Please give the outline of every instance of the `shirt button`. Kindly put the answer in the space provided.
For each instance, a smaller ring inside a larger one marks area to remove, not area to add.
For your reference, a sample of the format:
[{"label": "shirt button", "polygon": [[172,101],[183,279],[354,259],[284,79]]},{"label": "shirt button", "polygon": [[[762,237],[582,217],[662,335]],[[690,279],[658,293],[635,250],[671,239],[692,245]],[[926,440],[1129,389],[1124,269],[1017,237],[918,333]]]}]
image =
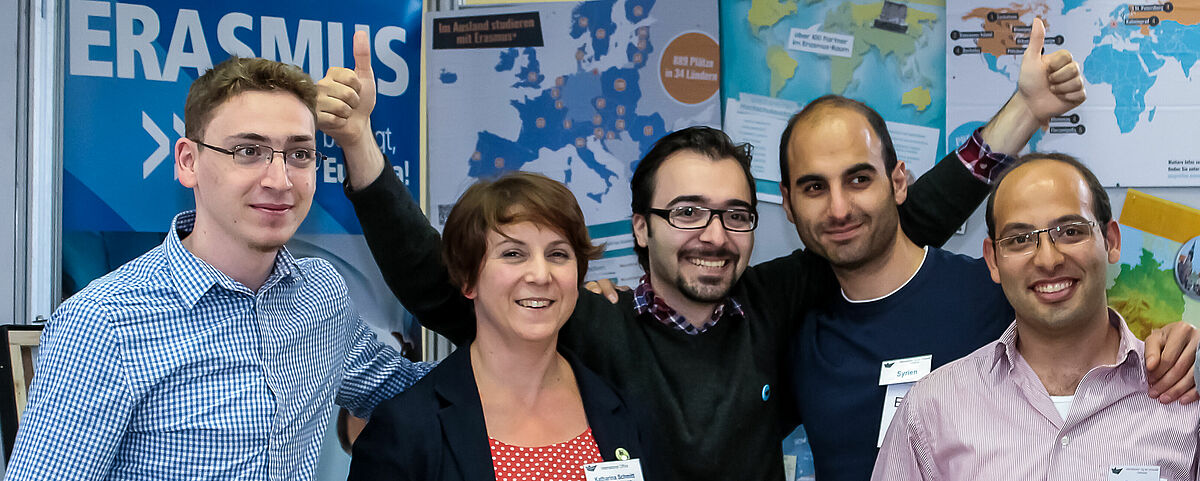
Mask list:
[{"label": "shirt button", "polygon": [[1060,441],[1061,441],[1061,445],[1062,447],[1066,447],[1068,446],[1070,441],[1068,436],[1063,436]]}]

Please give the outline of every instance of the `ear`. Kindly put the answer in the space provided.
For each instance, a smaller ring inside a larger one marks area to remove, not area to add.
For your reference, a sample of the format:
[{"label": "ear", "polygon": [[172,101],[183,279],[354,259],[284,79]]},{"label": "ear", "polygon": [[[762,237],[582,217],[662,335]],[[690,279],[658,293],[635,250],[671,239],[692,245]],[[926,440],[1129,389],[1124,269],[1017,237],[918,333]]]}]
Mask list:
[{"label": "ear", "polygon": [[185,187],[190,188],[194,188],[197,184],[196,179],[197,177],[195,167],[196,161],[198,154],[198,145],[186,137],[182,137],[176,141],[175,150],[175,162],[174,166],[176,179]]},{"label": "ear", "polygon": [[648,247],[648,239],[649,235],[648,228],[648,219],[643,214],[632,214],[632,221],[633,231],[637,245],[644,248]]},{"label": "ear", "polygon": [[992,239],[988,238],[984,238],[983,243],[983,256],[988,267],[993,283],[1000,284],[1000,281],[997,264],[997,260],[993,244]]},{"label": "ear", "polygon": [[1120,259],[1120,250],[1121,238],[1119,226],[1115,220],[1110,220],[1106,226],[1102,229],[1105,237],[1105,247],[1107,252],[1109,264],[1116,264]]},{"label": "ear", "polygon": [[894,194],[895,202],[898,205],[903,204],[907,197],[907,188],[909,184],[907,168],[904,162],[898,160],[890,176]]},{"label": "ear", "polygon": [[796,223],[794,215],[792,211],[790,192],[787,182],[780,182],[780,192],[781,190],[783,208],[787,219],[790,223],[794,224]]},{"label": "ear", "polygon": [[465,287],[461,289],[461,291],[463,296],[469,299],[474,300],[478,295],[477,291],[476,291],[475,287]]}]

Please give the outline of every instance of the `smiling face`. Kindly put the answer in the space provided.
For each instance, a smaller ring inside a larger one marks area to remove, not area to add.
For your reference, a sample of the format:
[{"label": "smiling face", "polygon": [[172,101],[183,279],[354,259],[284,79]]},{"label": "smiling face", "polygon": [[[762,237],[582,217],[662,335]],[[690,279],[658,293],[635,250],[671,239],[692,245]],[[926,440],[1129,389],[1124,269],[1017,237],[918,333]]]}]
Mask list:
[{"label": "smiling face", "polygon": [[[289,240],[305,217],[311,205],[315,187],[315,168],[300,169],[287,166],[279,154],[266,166],[238,166],[230,156],[199,145],[185,138],[178,141],[176,171],[182,185],[193,189],[196,203],[196,222],[192,236],[205,236],[209,244],[251,249],[262,252],[275,252]],[[231,98],[215,109],[200,141],[226,149],[245,144],[258,144],[281,150],[299,147],[315,149],[315,124],[312,112],[292,93],[281,91],[246,91]]]},{"label": "smiling face", "polygon": [[[985,239],[984,254],[994,281],[1000,283],[1015,311],[1018,323],[1047,331],[1070,332],[1089,322],[1107,322],[1105,289],[1107,264],[1118,262],[1120,252],[1120,232],[1114,221],[1091,228],[1089,240],[1073,245],[1056,245],[1050,241],[1048,233],[1042,233],[1035,252],[1024,256],[1005,255]],[[1058,161],[1042,159],[1023,164],[1004,177],[994,196],[994,219],[997,239],[1024,232],[1083,221],[1096,221],[1090,192],[1085,181],[1073,167]]]},{"label": "smiling face", "polygon": [[557,333],[574,309],[578,296],[578,281],[577,258],[566,238],[554,230],[532,222],[521,222],[499,226],[499,232],[490,231],[487,236],[487,247],[476,284],[464,290],[464,296],[474,300],[479,336],[508,341],[538,342],[556,339]]},{"label": "smiling face", "polygon": [[[635,214],[633,220],[635,238],[639,245],[647,248],[651,282],[656,292],[670,304],[678,296],[697,303],[715,303],[724,298],[747,266],[753,245],[753,232],[728,232],[719,218],[712,220],[704,229],[686,230],[673,227],[662,217],[655,215],[644,216]],[[733,159],[714,160],[691,150],[682,150],[668,156],[657,170],[650,208],[669,209],[682,206],[696,206],[718,209],[751,209],[751,194],[741,166]]]},{"label": "smiling face", "polygon": [[786,200],[784,207],[789,221],[793,222],[805,246],[830,261],[834,268],[853,270],[882,257],[895,243],[899,230],[898,205],[906,199],[907,181],[903,163],[898,163],[890,175],[886,170],[882,154],[881,142],[863,115],[847,109],[824,106],[824,111],[795,125],[788,147],[789,180],[780,185]]}]

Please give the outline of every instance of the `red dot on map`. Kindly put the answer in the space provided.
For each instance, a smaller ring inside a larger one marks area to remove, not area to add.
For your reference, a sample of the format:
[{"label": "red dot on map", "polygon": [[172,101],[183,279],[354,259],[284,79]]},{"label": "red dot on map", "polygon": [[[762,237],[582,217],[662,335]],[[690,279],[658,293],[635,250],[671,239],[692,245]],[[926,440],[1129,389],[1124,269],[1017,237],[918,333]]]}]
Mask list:
[{"label": "red dot on map", "polygon": [[537,128],[544,128],[546,124],[546,121],[544,117],[539,117],[535,120],[535,124]]},{"label": "red dot on map", "polygon": [[494,161],[494,165],[496,169],[503,169],[505,164],[505,161],[503,157],[496,157]]},{"label": "red dot on map", "polygon": [[623,78],[619,78],[614,81],[614,89],[619,92],[623,92],[626,88],[626,82]]}]

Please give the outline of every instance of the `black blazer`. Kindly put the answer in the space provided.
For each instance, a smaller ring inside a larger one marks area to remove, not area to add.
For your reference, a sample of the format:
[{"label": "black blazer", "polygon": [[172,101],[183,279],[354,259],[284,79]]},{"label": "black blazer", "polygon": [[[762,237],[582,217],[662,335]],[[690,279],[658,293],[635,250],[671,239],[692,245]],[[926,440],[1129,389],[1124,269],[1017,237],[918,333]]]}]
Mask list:
[{"label": "black blazer", "polygon": [[[468,348],[463,347],[456,350],[410,389],[379,405],[354,445],[348,481],[407,480],[479,481],[495,479],[489,442],[480,399],[474,379]],[[623,448],[634,458],[640,458],[644,479],[653,480],[652,456],[647,453],[645,436],[639,430],[633,413],[619,394],[606,382],[567,353],[563,353],[574,371],[589,425],[604,461],[616,460],[616,449]]]}]

